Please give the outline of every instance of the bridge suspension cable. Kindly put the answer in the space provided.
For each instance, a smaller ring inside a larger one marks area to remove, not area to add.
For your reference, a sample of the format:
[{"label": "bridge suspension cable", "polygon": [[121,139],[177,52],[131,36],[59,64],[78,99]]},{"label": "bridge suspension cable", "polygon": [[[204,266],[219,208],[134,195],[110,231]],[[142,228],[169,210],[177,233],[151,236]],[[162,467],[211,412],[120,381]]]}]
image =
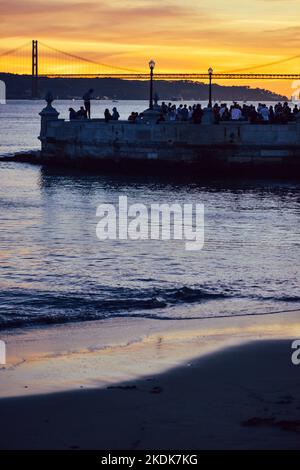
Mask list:
[{"label": "bridge suspension cable", "polygon": [[4,57],[10,55],[12,55],[21,50],[30,46],[31,42],[32,41],[29,41],[13,49],[0,53],[0,57]]},{"label": "bridge suspension cable", "polygon": [[61,50],[53,47],[41,42],[39,42],[39,44],[47,49],[75,60],[84,62],[90,64],[121,71],[131,73],[142,73],[141,71],[134,69],[105,64],[106,63],[99,62],[92,59],[85,58],[81,56],[67,52]]},{"label": "bridge suspension cable", "polygon": [[230,72],[228,73],[233,73],[242,72],[250,70],[256,70],[262,68],[271,67],[269,66],[277,65],[300,58],[300,54],[296,55],[291,57],[275,61],[264,64],[259,65],[255,66],[249,67],[233,70]]},{"label": "bridge suspension cable", "polygon": [[31,68],[31,41],[24,43],[17,47],[0,53],[0,73],[23,74],[30,74]]}]

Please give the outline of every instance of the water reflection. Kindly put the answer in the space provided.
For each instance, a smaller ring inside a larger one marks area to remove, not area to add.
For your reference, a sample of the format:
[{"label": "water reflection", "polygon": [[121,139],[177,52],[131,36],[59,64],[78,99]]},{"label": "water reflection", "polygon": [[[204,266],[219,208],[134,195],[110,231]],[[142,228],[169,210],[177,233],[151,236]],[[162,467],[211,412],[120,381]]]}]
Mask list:
[{"label": "water reflection", "polygon": [[[166,319],[248,314],[300,308],[299,272],[300,268],[299,226],[299,184],[292,181],[205,179],[176,178],[147,176],[99,175],[90,172],[4,163],[0,165],[1,276],[0,281],[1,326],[96,319],[117,316],[137,316]],[[199,252],[186,252],[181,241],[99,241],[95,234],[97,205],[102,202],[116,203],[120,194],[128,195],[130,202],[149,204],[154,202],[205,203],[205,248]]]}]

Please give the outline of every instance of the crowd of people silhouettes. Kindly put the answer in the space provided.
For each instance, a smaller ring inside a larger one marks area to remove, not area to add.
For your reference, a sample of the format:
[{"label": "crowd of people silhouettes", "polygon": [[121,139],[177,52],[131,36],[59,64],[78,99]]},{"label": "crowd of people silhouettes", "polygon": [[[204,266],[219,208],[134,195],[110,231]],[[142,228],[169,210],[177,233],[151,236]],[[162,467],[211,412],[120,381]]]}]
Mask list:
[{"label": "crowd of people silhouettes", "polygon": [[256,108],[253,104],[248,105],[246,104],[240,105],[235,101],[229,108],[225,103],[220,105],[216,104],[213,107],[214,120],[217,123],[221,121],[247,121],[254,124],[264,124],[268,123],[273,124],[284,124],[288,122],[294,121],[300,117],[298,105],[294,105],[293,110],[286,101],[285,104],[279,103],[274,106],[272,105],[268,106],[260,102]]},{"label": "crowd of people silhouettes", "polygon": [[[212,109],[214,122],[218,123],[222,121],[243,121],[255,124],[283,124],[300,119],[300,109],[296,104],[292,109],[287,102],[268,106],[260,102],[256,108],[253,104],[245,104],[241,105],[235,102],[229,106],[225,103],[219,104],[215,104]],[[189,105],[185,104],[181,104],[177,107],[175,104],[162,102],[158,109],[160,113],[156,123],[167,121],[189,121],[197,124],[201,124],[204,110],[200,104]],[[143,118],[143,113],[138,113],[132,112],[127,120],[135,122]]]},{"label": "crowd of people silhouettes", "polygon": [[[216,124],[222,121],[243,121],[255,124],[285,124],[300,119],[300,109],[296,104],[292,109],[287,102],[277,104],[268,106],[263,103],[259,103],[257,107],[252,104],[245,104],[241,105],[237,102],[233,102],[229,107],[226,103],[216,104],[212,107],[213,119]],[[204,110],[200,104],[189,105],[181,103],[177,106],[171,102],[167,103],[163,101],[160,106],[155,102],[155,110],[158,112],[157,123],[168,121],[189,121],[197,124],[201,124]],[[70,120],[79,119],[91,119],[91,100],[93,89],[91,89],[83,95],[84,105],[80,107],[79,111],[75,111],[73,108],[69,108],[69,116]],[[119,119],[120,115],[116,107],[113,108],[111,113],[107,107],[104,112],[104,122],[115,121]],[[128,118],[131,123],[135,123],[143,120],[145,114],[132,111]]]}]

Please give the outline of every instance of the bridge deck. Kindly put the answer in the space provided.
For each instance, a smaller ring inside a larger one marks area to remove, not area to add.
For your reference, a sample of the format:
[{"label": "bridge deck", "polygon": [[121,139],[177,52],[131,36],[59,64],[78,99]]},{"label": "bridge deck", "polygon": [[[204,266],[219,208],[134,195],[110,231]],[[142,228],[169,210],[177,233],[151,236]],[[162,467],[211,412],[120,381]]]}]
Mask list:
[{"label": "bridge deck", "polygon": [[[247,80],[251,79],[258,80],[264,79],[296,80],[300,79],[300,74],[286,74],[250,73],[246,74],[242,73],[213,73],[213,79],[240,80]],[[88,77],[103,78],[112,78],[142,80],[149,80],[149,73],[113,73],[77,74],[73,73],[65,74],[60,74],[45,74],[40,76],[55,78],[61,77],[72,78]],[[155,80],[203,80],[208,79],[208,73],[155,73]]]}]

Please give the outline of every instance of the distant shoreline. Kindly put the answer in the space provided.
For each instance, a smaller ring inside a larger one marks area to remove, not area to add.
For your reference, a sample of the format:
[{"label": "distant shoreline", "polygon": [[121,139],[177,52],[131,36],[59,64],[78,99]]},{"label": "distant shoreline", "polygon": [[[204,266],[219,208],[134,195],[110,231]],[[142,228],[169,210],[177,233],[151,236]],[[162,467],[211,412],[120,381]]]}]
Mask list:
[{"label": "distant shoreline", "polygon": [[[82,97],[88,88],[93,88],[95,97],[107,97],[111,99],[122,100],[143,100],[147,99],[149,92],[149,86],[148,81],[126,80],[115,78],[57,78],[39,77],[39,96],[43,97],[50,89],[53,95],[62,99],[72,99],[72,97]],[[160,100],[172,101],[179,100],[187,101],[191,100],[203,101],[208,99],[208,83],[188,81],[173,81],[155,80],[154,89],[158,95]],[[261,88],[252,88],[248,86],[237,85],[233,86],[215,84],[212,85],[213,99],[217,101],[289,101],[286,96]],[[4,73],[0,73],[0,80],[4,81],[6,85],[6,93],[8,99],[25,99],[31,97],[31,75],[17,75]]]}]

